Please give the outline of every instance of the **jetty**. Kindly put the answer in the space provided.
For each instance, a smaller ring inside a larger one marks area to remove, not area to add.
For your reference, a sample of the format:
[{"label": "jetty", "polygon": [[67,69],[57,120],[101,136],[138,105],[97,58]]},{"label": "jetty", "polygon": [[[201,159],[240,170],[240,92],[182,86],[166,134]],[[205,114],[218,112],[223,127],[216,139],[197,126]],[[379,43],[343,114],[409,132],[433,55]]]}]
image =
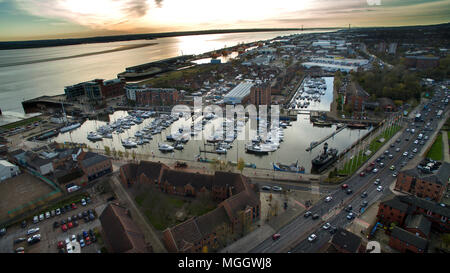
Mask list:
[{"label": "jetty", "polygon": [[310,145],[310,147],[306,147],[308,148],[304,149],[308,152],[312,150],[316,147],[322,143],[326,141],[330,138],[334,136],[344,129],[347,128],[347,125],[345,125],[339,128],[335,131],[329,135],[316,142],[312,142]]}]

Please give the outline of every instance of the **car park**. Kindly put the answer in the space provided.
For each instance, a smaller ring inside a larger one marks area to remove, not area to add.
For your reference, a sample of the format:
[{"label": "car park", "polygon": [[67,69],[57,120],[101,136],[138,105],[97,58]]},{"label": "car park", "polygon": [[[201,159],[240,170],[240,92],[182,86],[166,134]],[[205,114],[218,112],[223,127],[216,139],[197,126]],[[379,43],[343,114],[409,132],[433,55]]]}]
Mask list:
[{"label": "car park", "polygon": [[318,237],[314,234],[312,234],[308,237],[308,241],[311,242],[315,241],[317,238]]}]

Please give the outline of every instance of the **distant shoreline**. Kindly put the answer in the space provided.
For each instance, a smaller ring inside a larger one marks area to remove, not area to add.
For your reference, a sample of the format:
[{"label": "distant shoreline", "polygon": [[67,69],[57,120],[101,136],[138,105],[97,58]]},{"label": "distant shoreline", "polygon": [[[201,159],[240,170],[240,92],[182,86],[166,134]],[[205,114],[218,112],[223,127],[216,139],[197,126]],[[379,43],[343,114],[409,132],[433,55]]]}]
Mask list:
[{"label": "distant shoreline", "polygon": [[100,43],[137,40],[150,40],[160,38],[168,37],[185,36],[196,35],[219,34],[253,32],[263,32],[286,31],[293,31],[297,30],[301,31],[322,30],[327,30],[340,29],[338,28],[312,28],[308,29],[294,28],[265,28],[263,29],[235,29],[215,30],[195,31],[173,32],[160,33],[138,34],[121,35],[111,36],[104,36],[84,38],[76,38],[58,39],[44,40],[22,41],[16,41],[0,42],[0,50],[23,49],[50,47],[72,45],[94,43]]},{"label": "distant shoreline", "polygon": [[0,67],[8,67],[12,66],[23,65],[39,63],[52,61],[68,59],[82,57],[96,55],[114,52],[122,51],[127,50],[144,47],[149,46],[155,45],[158,43],[148,43],[144,44],[128,45],[118,47],[110,50],[106,50],[102,51],[86,53],[82,54],[68,56],[43,59],[31,61],[17,62],[16,63],[0,64]]}]

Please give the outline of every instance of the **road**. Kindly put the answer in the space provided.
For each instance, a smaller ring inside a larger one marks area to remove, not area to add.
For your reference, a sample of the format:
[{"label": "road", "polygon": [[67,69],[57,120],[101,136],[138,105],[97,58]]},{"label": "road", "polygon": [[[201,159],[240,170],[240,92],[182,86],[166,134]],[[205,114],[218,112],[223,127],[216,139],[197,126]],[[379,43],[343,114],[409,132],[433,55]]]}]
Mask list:
[{"label": "road", "polygon": [[[427,122],[431,122],[431,128],[436,131],[438,123],[446,122],[444,116],[441,121],[435,118],[431,121],[431,118],[435,117],[435,111],[437,107],[433,105],[429,114],[425,116],[423,122],[416,122],[416,131],[413,133],[403,130],[399,138],[400,142],[394,142],[396,147],[389,147],[389,153],[393,154],[393,159],[386,158],[381,161],[386,165],[382,168],[378,166],[379,170],[377,173],[370,173],[362,177],[357,173],[355,174],[345,182],[353,190],[353,194],[348,194],[339,188],[331,192],[332,201],[327,203],[323,199],[316,203],[310,210],[313,214],[316,213],[320,215],[319,219],[313,220],[311,217],[305,218],[302,214],[276,232],[282,235],[279,239],[274,241],[270,237],[249,252],[254,253],[272,253],[295,252],[316,252],[328,242],[332,235],[328,231],[321,228],[324,223],[328,222],[333,226],[344,228],[356,219],[348,220],[346,217],[348,213],[344,210],[350,203],[357,216],[361,214],[360,210],[362,201],[364,200],[368,201],[368,207],[390,193],[389,186],[394,182],[393,171],[390,170],[390,166],[394,165],[396,170],[400,170],[402,162],[412,160],[408,157],[411,153],[415,155],[420,154],[424,147],[431,144],[431,136],[425,145],[413,144],[419,134],[419,129],[424,127]],[[373,183],[378,177],[380,180],[380,184],[384,189],[381,191],[377,191],[377,186]],[[312,233],[316,234],[317,238],[314,242],[310,243],[307,238]],[[360,198],[363,191],[367,192],[368,196],[364,198]],[[380,151],[388,150],[389,141]],[[424,104],[420,104],[417,109],[421,111]],[[427,136],[431,135],[432,131],[425,131]],[[404,151],[408,151],[408,156],[403,156]],[[417,153],[411,152],[414,148],[418,149]],[[395,148],[400,148],[400,151],[395,152]],[[445,107],[446,114],[449,107]],[[404,140],[409,137],[409,141]],[[408,128],[412,128],[410,124]]]}]

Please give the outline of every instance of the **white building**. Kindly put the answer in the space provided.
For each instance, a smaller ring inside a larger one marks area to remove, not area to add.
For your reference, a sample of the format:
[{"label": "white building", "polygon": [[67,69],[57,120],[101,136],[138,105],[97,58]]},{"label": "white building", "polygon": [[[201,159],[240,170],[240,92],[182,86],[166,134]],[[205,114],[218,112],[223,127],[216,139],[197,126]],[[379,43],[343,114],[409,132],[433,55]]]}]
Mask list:
[{"label": "white building", "polygon": [[0,181],[2,181],[15,176],[19,174],[20,172],[19,167],[5,160],[0,160]]},{"label": "white building", "polygon": [[141,92],[147,90],[147,88],[146,87],[142,87],[137,84],[126,84],[125,87],[126,96],[128,100],[136,101],[136,92]]},{"label": "white building", "polygon": [[223,99],[224,103],[229,104],[240,104],[244,98],[250,95],[251,89],[251,87],[255,84],[248,82],[242,82],[234,88],[228,93],[225,95]]},{"label": "white building", "polygon": [[308,69],[312,67],[319,67],[323,69],[323,70],[330,71],[334,72],[340,70],[338,71],[346,72],[357,71],[358,68],[355,66],[348,66],[332,64],[327,63],[313,62],[306,62],[301,65]]}]

